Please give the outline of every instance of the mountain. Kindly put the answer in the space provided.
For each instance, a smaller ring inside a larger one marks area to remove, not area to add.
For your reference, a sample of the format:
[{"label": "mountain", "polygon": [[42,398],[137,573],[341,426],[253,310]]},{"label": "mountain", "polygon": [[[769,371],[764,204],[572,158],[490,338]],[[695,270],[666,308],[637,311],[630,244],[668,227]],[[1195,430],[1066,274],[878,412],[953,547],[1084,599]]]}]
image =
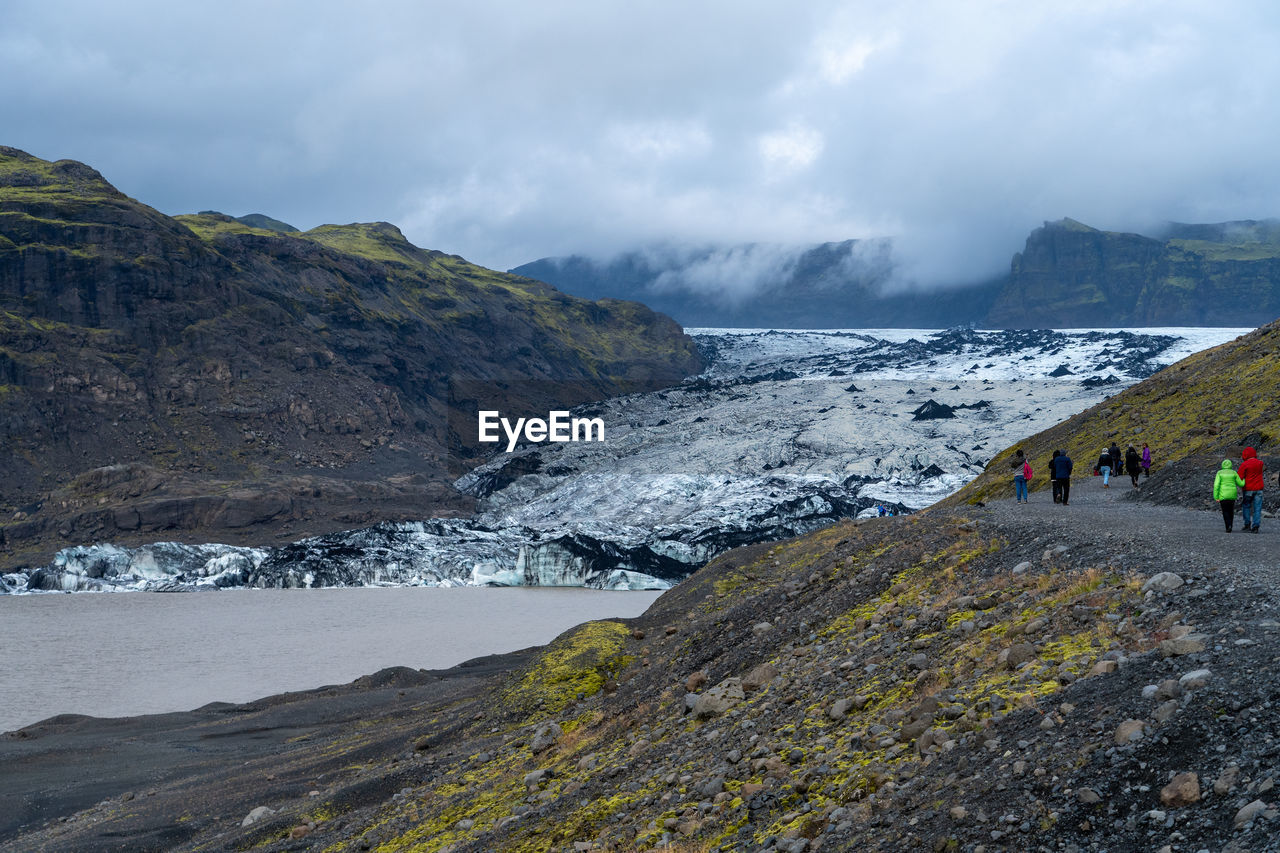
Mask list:
[{"label": "mountain", "polygon": [[541,283],[484,269],[461,258],[416,247],[389,223],[326,225],[302,233],[260,214],[237,219],[213,212],[171,218],[122,194],[90,166],[67,160],[51,163],[12,148],[0,148],[0,426],[6,439],[0,462],[0,534],[8,566],[52,553],[52,547],[81,542],[183,540],[259,541],[266,533],[290,538],[377,521],[467,510],[471,502],[448,486],[476,453],[474,413],[477,403],[527,414],[676,382],[703,365],[694,345],[671,320],[633,302],[572,299]]},{"label": "mountain", "polygon": [[612,297],[636,299],[690,327],[795,328],[945,328],[979,320],[1003,284],[1003,280],[950,288],[919,298],[918,288],[896,288],[891,242],[883,240],[850,240],[800,248],[753,244],[722,247],[679,248],[663,246],[623,253],[605,261],[579,255],[562,258],[545,258],[514,268],[511,272],[540,280],[584,298]]},{"label": "mountain", "polygon": [[636,298],[690,326],[809,328],[944,328],[967,324],[988,328],[1104,328],[1170,326],[1248,327],[1280,313],[1280,220],[1194,224],[1169,223],[1152,236],[1095,229],[1069,218],[1033,230],[1020,253],[1013,254],[1009,273],[986,282],[962,284],[927,291],[900,283],[890,240],[848,241],[791,249],[754,244],[692,250],[657,248],[600,260],[578,255],[538,260],[511,270],[585,297]]},{"label": "mountain", "polygon": [[1280,314],[1280,221],[1248,221],[1201,225],[1171,224],[1156,237],[1099,230],[1065,218],[1032,231],[1023,250],[1013,257],[1009,279],[987,314],[987,324],[997,327],[1027,327],[1082,328],[1139,326],[1253,326]]}]

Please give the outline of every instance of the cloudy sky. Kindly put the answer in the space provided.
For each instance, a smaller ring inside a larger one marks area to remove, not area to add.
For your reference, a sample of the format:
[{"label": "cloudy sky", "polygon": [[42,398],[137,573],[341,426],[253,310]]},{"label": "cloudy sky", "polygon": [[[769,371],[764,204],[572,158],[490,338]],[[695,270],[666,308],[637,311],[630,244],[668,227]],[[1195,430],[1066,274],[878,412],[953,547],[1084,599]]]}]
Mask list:
[{"label": "cloudy sky", "polygon": [[1102,227],[1140,229],[1162,220],[1207,221],[1280,215],[1280,6],[1270,0],[1196,2],[752,2],[568,0],[432,2],[90,2],[5,0],[0,25],[0,141],[48,159],[74,158],[91,164],[125,192],[169,214],[207,209],[268,213],[304,229],[327,222],[392,220],[416,243],[503,269],[546,255],[611,251],[657,240],[802,243],[895,235],[921,281],[953,281],[1003,270],[1029,229],[1065,215]]}]

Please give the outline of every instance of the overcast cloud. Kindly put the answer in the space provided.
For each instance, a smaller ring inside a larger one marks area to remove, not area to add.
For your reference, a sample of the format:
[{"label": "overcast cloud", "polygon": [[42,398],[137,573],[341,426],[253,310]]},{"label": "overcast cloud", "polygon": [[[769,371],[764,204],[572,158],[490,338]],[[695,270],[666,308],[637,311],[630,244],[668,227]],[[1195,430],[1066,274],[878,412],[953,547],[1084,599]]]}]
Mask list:
[{"label": "overcast cloud", "polygon": [[892,234],[923,281],[955,281],[1001,271],[1032,227],[1066,215],[1100,227],[1138,229],[1163,220],[1202,221],[1280,216],[1280,5],[1272,2],[805,2],[484,2],[274,3],[70,2],[7,0],[0,24],[0,141],[48,159],[73,158],[92,164],[123,191],[169,214],[215,208],[235,215],[260,211],[305,228],[328,222],[392,220],[416,243],[504,269],[545,255],[630,248],[653,241],[805,243]]}]

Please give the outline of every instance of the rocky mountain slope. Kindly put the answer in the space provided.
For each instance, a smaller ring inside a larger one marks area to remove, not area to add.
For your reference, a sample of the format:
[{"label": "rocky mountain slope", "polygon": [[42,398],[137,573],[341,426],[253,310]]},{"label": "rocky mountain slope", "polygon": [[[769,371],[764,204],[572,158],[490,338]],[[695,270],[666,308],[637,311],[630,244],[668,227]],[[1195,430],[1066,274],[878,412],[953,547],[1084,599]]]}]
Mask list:
[{"label": "rocky mountain slope", "polygon": [[968,323],[983,328],[1122,328],[1164,326],[1251,326],[1280,313],[1280,220],[1246,221],[1209,224],[1170,224],[1151,236],[1099,230],[1067,218],[1034,229],[1021,252],[1013,255],[1009,274],[981,283],[959,283],[925,293],[895,284],[896,262],[890,241],[847,241],[791,250],[750,245],[684,251],[654,250],[625,253],[605,261],[582,256],[541,259],[513,270],[583,296],[637,298],[688,325],[793,328],[947,328]]},{"label": "rocky mountain slope", "polygon": [[447,485],[473,454],[474,409],[479,404],[534,412],[670,383],[698,370],[702,362],[691,340],[670,320],[636,303],[572,299],[541,283],[483,269],[454,256],[417,248],[389,223],[329,225],[298,233],[267,217],[243,221],[212,213],[170,218],[120,193],[89,166],[71,161],[47,162],[11,148],[0,148],[0,424],[6,441],[0,463],[0,561],[7,565],[42,561],[61,545],[95,541],[262,541],[268,534],[289,538],[387,520],[466,510],[471,503]]},{"label": "rocky mountain slope", "polygon": [[[19,818],[0,831],[13,850],[181,849],[493,851],[886,851],[1277,850],[1278,690],[1273,667],[1280,648],[1272,520],[1259,536],[1225,536],[1214,512],[1133,502],[1082,477],[1069,507],[1054,506],[1040,491],[1024,506],[996,493],[1003,453],[989,475],[953,500],[913,516],[844,522],[789,542],[752,546],[727,553],[664,596],[639,620],[587,623],[527,658],[492,663],[490,681],[449,682],[429,673],[386,674],[368,687],[363,704],[334,690],[327,722],[322,693],[200,711],[148,737],[144,721],[52,720],[7,736],[0,752],[18,785],[2,792]],[[1214,412],[1197,392],[1220,369],[1256,382],[1275,369],[1275,325],[1178,364],[1079,417],[1079,430],[1104,423],[1104,407],[1145,400],[1144,415],[1170,446],[1196,447]],[[266,742],[220,757],[206,747],[186,766],[146,778],[127,757],[253,732]],[[69,742],[120,765],[120,780],[79,782]],[[1265,416],[1202,437],[1215,448],[1234,446],[1265,426]]]}]

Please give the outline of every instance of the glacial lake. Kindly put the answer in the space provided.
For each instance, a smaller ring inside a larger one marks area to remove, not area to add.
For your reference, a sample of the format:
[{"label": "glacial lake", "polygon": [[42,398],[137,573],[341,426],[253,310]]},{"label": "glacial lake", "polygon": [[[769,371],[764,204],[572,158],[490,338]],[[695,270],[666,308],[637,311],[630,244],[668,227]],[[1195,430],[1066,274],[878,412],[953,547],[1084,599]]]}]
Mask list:
[{"label": "glacial lake", "polygon": [[0,673],[0,732],[15,729],[64,712],[109,717],[194,709],[212,701],[245,702],[272,694],[344,683],[391,665],[440,670],[476,657],[547,643],[572,626],[594,619],[639,616],[661,593],[652,591],[604,591],[576,588],[411,588],[251,589],[174,594],[150,593],[0,595],[0,648],[5,651]]}]

